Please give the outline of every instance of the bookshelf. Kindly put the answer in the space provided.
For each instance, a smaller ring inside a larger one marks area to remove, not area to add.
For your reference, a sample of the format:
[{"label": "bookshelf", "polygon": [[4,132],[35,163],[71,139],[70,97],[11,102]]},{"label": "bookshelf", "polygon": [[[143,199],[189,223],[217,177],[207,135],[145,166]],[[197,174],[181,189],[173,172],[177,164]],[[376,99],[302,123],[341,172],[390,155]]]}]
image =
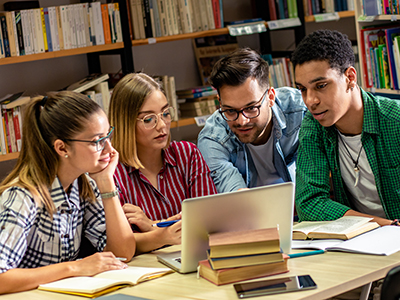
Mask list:
[{"label": "bookshelf", "polygon": [[[343,18],[354,17],[355,15],[355,11],[339,11],[341,12],[337,12],[341,20]],[[305,16],[304,18],[306,23],[315,22],[315,18],[314,15],[309,15],[311,16]]]},{"label": "bookshelf", "polygon": [[[359,0],[355,0],[355,13],[356,19],[355,21],[357,36],[358,51],[360,59],[360,69],[362,81],[358,84],[366,91],[374,93],[385,94],[389,97],[392,96],[400,96],[400,90],[381,88],[371,87],[367,87],[365,78],[367,71],[362,61],[364,59],[364,55],[362,53],[361,43],[362,43],[361,33],[361,29],[365,26],[378,25],[386,25],[392,23],[396,27],[400,27],[400,23],[397,21],[400,19],[400,15],[394,14],[386,14],[371,16],[365,16],[363,9],[363,3]],[[378,5],[380,5],[380,1],[378,1]]]}]

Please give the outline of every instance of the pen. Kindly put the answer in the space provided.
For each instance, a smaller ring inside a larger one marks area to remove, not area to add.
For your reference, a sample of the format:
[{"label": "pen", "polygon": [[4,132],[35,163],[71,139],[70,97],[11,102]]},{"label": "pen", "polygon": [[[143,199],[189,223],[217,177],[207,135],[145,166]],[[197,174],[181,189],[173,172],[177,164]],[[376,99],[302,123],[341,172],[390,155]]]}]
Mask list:
[{"label": "pen", "polygon": [[173,221],[168,221],[160,222],[152,224],[153,227],[166,227],[170,226],[175,223],[179,221],[180,220],[171,220]]},{"label": "pen", "polygon": [[303,252],[299,253],[289,254],[287,255],[291,258],[293,258],[307,256],[319,254],[321,254],[325,253],[325,250],[316,250],[314,251]]}]

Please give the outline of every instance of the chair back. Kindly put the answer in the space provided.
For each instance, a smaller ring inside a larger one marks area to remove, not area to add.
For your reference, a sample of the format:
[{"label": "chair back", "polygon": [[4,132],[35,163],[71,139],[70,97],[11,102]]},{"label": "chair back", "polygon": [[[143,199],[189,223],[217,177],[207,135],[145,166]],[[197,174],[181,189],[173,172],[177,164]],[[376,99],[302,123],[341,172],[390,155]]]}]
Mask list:
[{"label": "chair back", "polygon": [[399,300],[400,298],[400,266],[399,266],[392,268],[387,274],[382,285],[381,294],[381,300]]}]

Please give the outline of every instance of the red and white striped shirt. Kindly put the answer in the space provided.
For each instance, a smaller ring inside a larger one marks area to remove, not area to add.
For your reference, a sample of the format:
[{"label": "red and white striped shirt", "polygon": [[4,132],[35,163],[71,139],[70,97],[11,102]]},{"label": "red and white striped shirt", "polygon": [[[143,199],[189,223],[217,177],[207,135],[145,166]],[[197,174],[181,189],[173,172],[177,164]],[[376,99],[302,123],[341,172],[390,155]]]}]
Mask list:
[{"label": "red and white striped shirt", "polygon": [[121,205],[129,203],[140,207],[150,220],[158,220],[165,219],[181,212],[181,202],[185,199],[214,194],[218,192],[210,175],[210,171],[198,148],[194,144],[183,141],[178,142],[173,141],[167,149],[163,151],[164,164],[157,177],[158,190],[156,189],[144,175],[138,169],[119,163],[114,174],[114,180],[120,191],[120,199]]}]

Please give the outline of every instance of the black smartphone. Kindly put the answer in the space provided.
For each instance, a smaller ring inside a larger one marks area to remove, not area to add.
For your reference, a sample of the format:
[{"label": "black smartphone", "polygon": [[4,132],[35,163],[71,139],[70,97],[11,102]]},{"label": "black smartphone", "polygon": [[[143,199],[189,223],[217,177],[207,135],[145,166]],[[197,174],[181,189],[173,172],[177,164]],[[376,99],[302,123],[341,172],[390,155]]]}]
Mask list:
[{"label": "black smartphone", "polygon": [[310,275],[303,275],[299,276],[293,276],[259,281],[239,284],[234,284],[234,287],[238,296],[240,299],[244,298],[274,294],[290,292],[312,289],[318,288],[316,284],[313,280]]}]

